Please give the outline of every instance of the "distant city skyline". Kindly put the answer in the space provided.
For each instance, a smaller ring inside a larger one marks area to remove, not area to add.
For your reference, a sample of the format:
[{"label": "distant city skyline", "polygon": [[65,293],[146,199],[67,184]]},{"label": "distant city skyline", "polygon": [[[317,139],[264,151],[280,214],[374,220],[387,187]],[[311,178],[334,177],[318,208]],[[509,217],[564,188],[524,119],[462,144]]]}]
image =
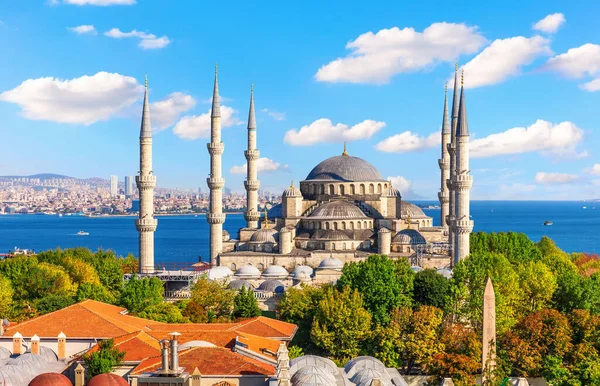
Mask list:
[{"label": "distant city skyline", "polygon": [[[445,83],[450,80],[456,60],[464,68],[472,142],[473,199],[584,199],[600,197],[600,163],[596,108],[600,103],[600,26],[590,21],[600,4],[588,0],[576,3],[506,0],[498,7],[476,2],[456,4],[439,1],[425,4],[388,2],[361,8],[309,2],[293,10],[287,3],[274,5],[169,3],[166,13],[164,3],[154,0],[102,7],[35,0],[0,5],[0,38],[7,53],[4,72],[0,73],[0,138],[11,145],[4,150],[4,159],[19,162],[0,162],[1,175],[25,175],[53,171],[75,176],[135,175],[138,166],[138,141],[144,74],[149,74],[154,148],[154,166],[158,186],[207,191],[208,157],[206,150],[214,63],[219,62],[223,115],[223,173],[229,190],[243,192],[245,131],[250,83],[254,82],[257,117],[257,147],[262,150],[258,166],[261,188],[280,193],[292,180],[301,181],[319,161],[341,153],[344,141],[348,141],[348,152],[370,162],[408,198],[435,199],[439,185],[439,169],[431,160],[439,157],[439,139]],[[215,17],[198,24],[194,15],[200,12],[228,17]],[[26,159],[21,156],[24,146],[32,150]],[[219,39],[210,38],[219,30]]]}]

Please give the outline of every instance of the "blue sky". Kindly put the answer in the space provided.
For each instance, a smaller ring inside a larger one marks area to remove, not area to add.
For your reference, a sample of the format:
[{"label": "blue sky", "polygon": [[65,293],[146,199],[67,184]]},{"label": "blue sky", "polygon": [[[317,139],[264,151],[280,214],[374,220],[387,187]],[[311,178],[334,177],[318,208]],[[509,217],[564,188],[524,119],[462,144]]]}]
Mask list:
[{"label": "blue sky", "polygon": [[0,118],[0,136],[3,146],[0,175],[50,172],[82,177],[135,174],[138,169],[138,140],[144,74],[149,76],[154,134],[154,169],[161,187],[205,189],[209,166],[206,134],[215,62],[219,63],[219,79],[225,122],[224,174],[229,188],[242,191],[244,174],[234,173],[243,167],[250,84],[255,83],[259,150],[264,158],[259,176],[265,189],[280,191],[292,180],[302,180],[318,161],[341,153],[345,140],[350,154],[369,160],[407,196],[436,197],[439,186],[439,139],[445,84],[452,76],[456,59],[464,66],[467,106],[472,145],[473,199],[583,199],[600,197],[599,115],[600,97],[600,27],[592,16],[600,11],[597,1],[504,1],[495,5],[474,1],[379,2],[371,5],[357,2],[216,2],[140,0],[25,0],[0,3]]}]

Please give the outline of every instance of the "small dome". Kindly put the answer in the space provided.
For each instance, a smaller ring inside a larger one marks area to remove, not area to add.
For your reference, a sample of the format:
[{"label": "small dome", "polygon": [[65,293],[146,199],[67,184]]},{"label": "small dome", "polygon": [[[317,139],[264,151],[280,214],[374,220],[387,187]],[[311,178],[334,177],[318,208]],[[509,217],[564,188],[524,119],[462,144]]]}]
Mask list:
[{"label": "small dome", "polygon": [[230,234],[227,230],[223,230],[222,233],[222,240],[225,241],[229,241],[231,237],[230,238]]},{"label": "small dome", "polygon": [[289,276],[289,272],[283,267],[279,265],[271,265],[265,269],[262,273],[262,276],[265,277],[282,278],[286,278]]},{"label": "small dome", "polygon": [[392,241],[393,243],[406,244],[414,245],[421,244],[426,244],[426,240],[417,230],[411,229],[404,229],[396,233]]},{"label": "small dome", "polygon": [[[58,361],[58,355],[51,348],[43,346],[40,346],[39,349],[40,349],[39,356],[44,359],[47,363],[53,363],[57,361]],[[31,353],[31,349],[27,349],[26,353]]]},{"label": "small dome", "polygon": [[127,381],[123,378],[115,374],[110,373],[101,374],[97,375],[90,380],[87,384],[87,386],[129,386]]},{"label": "small dome", "polygon": [[291,379],[291,383],[295,386],[336,386],[335,376],[329,372],[322,368],[315,365],[307,365],[297,370],[293,375]]},{"label": "small dome", "polygon": [[344,266],[343,262],[340,260],[336,258],[332,257],[328,257],[321,262],[318,268],[321,269],[328,269],[341,270]]},{"label": "small dome", "polygon": [[219,266],[217,267],[211,268],[208,272],[208,279],[213,280],[218,280],[226,278],[233,275],[233,272],[228,267],[224,266]]},{"label": "small dome", "polygon": [[324,180],[347,181],[382,181],[382,177],[375,167],[361,158],[345,155],[331,157],[318,164],[309,174],[305,180]]},{"label": "small dome", "polygon": [[279,293],[283,293],[285,290],[285,286],[281,281],[277,280],[266,280],[260,284],[257,290],[260,291]]},{"label": "small dome", "polygon": [[391,378],[384,369],[364,368],[356,373],[354,377],[352,377],[352,381],[355,385],[360,386],[370,386],[373,380],[378,378],[383,386],[392,386]]},{"label": "small dome", "polygon": [[412,219],[419,219],[430,218],[425,214],[421,208],[414,204],[406,201],[402,201],[401,206],[401,218],[406,219],[410,217]]},{"label": "small dome", "polygon": [[330,220],[335,219],[362,219],[368,217],[357,206],[346,201],[332,201],[321,205],[317,208],[308,216],[311,220],[326,219]]},{"label": "small dome", "polygon": [[306,272],[304,271],[300,271],[292,275],[294,280],[303,282],[310,281],[312,280],[310,275]]},{"label": "small dome", "polygon": [[61,374],[55,373],[46,373],[36,376],[29,384],[29,386],[72,386],[71,381],[65,376]]},{"label": "small dome", "polygon": [[443,276],[447,279],[451,279],[453,275],[453,271],[451,269],[447,268],[440,268],[436,270],[437,273]]},{"label": "small dome", "polygon": [[22,385],[27,383],[32,376],[25,373],[24,369],[19,366],[13,365],[6,365],[0,368],[0,385]]},{"label": "small dome", "polygon": [[302,197],[302,195],[299,189],[297,189],[293,184],[283,192],[282,197]]},{"label": "small dome", "polygon": [[12,354],[7,348],[0,346],[0,360],[4,359],[8,359],[10,358]]},{"label": "small dome", "polygon": [[296,266],[292,273],[294,275],[299,274],[297,273],[303,272],[307,274],[308,276],[312,276],[312,275],[314,271],[310,266],[304,265],[300,265]]},{"label": "small dome", "polygon": [[245,265],[237,270],[235,274],[236,277],[247,278],[259,278],[261,274],[259,270],[255,267],[251,265]]},{"label": "small dome", "polygon": [[390,186],[384,191],[383,196],[388,197],[401,197],[401,194],[399,190]]},{"label": "small dome", "polygon": [[268,218],[282,218],[282,203],[275,205],[270,208],[267,213]]},{"label": "small dome", "polygon": [[351,238],[344,232],[340,230],[318,230],[313,233],[312,239],[323,240],[351,240]]},{"label": "small dome", "polygon": [[232,290],[238,291],[244,288],[247,290],[253,290],[254,288],[251,283],[245,280],[237,279],[232,281],[228,284],[228,288]]},{"label": "small dome", "polygon": [[369,356],[359,356],[347,362],[344,367],[344,370],[350,378],[354,378],[358,373],[366,369],[373,369],[381,373],[386,372],[386,368],[381,361],[373,357]]},{"label": "small dome", "polygon": [[250,242],[265,243],[277,243],[277,230],[270,228],[262,228],[253,233],[250,239]]},{"label": "small dome", "polygon": [[411,266],[411,270],[416,273],[419,272],[423,271],[424,269],[422,267],[416,266]]},{"label": "small dome", "polygon": [[198,347],[218,347],[214,344],[206,341],[200,340],[192,340],[178,346],[178,352],[189,348]]}]

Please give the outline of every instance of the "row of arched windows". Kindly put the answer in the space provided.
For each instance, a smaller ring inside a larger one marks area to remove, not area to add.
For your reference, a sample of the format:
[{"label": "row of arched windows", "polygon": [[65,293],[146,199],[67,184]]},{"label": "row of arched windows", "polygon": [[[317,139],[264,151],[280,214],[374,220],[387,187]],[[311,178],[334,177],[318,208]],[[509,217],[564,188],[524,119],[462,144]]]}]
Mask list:
[{"label": "row of arched windows", "polygon": [[312,195],[317,194],[342,195],[353,195],[378,194],[382,194],[383,189],[387,189],[388,185],[387,183],[371,183],[367,184],[363,183],[359,184],[352,183],[344,184],[319,184],[309,183],[305,192]]},{"label": "row of arched windows", "polygon": [[304,225],[305,229],[314,230],[324,229],[327,230],[331,229],[334,230],[353,230],[368,229],[372,228],[372,221],[368,220],[350,220],[346,221],[306,221]]}]

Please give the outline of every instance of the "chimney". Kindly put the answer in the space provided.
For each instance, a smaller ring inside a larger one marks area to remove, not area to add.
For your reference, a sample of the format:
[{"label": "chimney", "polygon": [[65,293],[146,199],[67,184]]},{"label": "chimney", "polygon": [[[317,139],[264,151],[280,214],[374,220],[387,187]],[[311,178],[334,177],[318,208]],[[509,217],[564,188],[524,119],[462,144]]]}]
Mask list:
[{"label": "chimney", "polygon": [[197,366],[192,374],[192,381],[191,386],[201,386],[201,374],[198,368]]},{"label": "chimney", "polygon": [[32,354],[39,355],[40,353],[40,338],[36,335],[38,334],[34,334],[34,335],[31,339],[31,348],[30,350]]},{"label": "chimney", "polygon": [[178,343],[177,339],[181,334],[177,332],[173,332],[169,334],[170,340],[171,360],[170,367],[172,371],[175,375],[179,373],[179,368],[178,347]]},{"label": "chimney", "polygon": [[22,342],[23,336],[17,331],[13,336],[13,350],[12,350],[14,355],[21,355],[22,351]]},{"label": "chimney", "polygon": [[85,380],[85,370],[81,363],[79,363],[76,368],[75,371],[75,386],[84,386]]},{"label": "chimney", "polygon": [[161,355],[162,359],[161,361],[162,369],[161,369],[163,373],[165,373],[169,371],[169,341],[165,339],[160,342],[161,346]]},{"label": "chimney", "polygon": [[59,360],[67,359],[66,358],[66,336],[62,331],[58,336],[57,343],[58,341],[58,350],[57,355]]}]

